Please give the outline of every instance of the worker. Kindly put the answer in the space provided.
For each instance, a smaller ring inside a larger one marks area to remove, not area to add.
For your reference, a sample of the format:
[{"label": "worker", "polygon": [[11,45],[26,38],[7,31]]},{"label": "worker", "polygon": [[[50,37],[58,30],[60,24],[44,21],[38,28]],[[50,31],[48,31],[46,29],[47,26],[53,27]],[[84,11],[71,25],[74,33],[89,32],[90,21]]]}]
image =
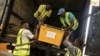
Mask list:
[{"label": "worker", "polygon": [[51,5],[52,4],[48,3],[46,4],[41,4],[38,9],[34,14],[34,17],[38,20],[39,24],[42,24],[48,16],[49,18],[52,12]]},{"label": "worker", "polygon": [[[58,11],[58,14],[56,14],[60,16],[60,22],[62,23],[63,27],[63,29],[64,27],[66,31],[70,31],[71,33],[69,34],[73,34],[74,31],[78,28],[79,24],[76,18],[72,12],[65,12],[65,9],[64,8],[60,8]],[[74,39],[72,35],[71,40],[72,42]]]},{"label": "worker", "polygon": [[82,56],[81,48],[82,48],[83,41],[81,39],[77,38],[75,40],[73,43],[73,45],[69,40],[69,34],[66,39],[65,39],[63,43],[67,48],[67,53],[66,51],[65,56]]},{"label": "worker", "polygon": [[30,56],[30,39],[33,39],[34,37],[34,36],[29,29],[29,23],[26,21],[22,21],[21,24],[22,27],[19,31],[17,36],[15,48],[13,52],[13,56]]}]

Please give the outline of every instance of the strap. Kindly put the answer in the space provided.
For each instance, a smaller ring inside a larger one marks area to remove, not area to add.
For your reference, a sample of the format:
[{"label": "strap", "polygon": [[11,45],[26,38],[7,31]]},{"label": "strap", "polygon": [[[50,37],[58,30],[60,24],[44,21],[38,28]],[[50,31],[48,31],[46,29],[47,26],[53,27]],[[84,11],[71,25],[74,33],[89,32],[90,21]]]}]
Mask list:
[{"label": "strap", "polygon": [[20,38],[20,46],[22,43],[22,34],[24,30],[23,29],[19,30],[21,31],[18,35]]},{"label": "strap", "polygon": [[12,55],[15,56],[30,56],[28,55]]},{"label": "strap", "polygon": [[23,44],[18,44],[15,46],[19,47],[18,46],[30,45],[30,43],[25,43]]}]

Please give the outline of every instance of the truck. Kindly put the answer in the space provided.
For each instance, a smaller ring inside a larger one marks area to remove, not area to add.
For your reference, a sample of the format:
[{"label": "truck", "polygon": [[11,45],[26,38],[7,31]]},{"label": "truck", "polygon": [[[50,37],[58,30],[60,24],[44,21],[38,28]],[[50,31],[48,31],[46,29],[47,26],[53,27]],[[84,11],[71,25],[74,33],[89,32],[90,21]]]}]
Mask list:
[{"label": "truck", "polygon": [[[87,56],[85,55],[92,56],[98,56],[100,55],[99,53],[100,51],[98,49],[100,48],[95,45],[100,43],[96,41],[100,41],[96,39],[98,39],[99,38],[95,39],[92,39],[94,38],[90,36],[92,35],[90,34],[97,35],[93,37],[97,37],[96,36],[98,37],[97,32],[93,32],[93,29],[91,28],[96,28],[92,26],[95,26],[95,24],[92,22],[91,24],[91,21],[97,22],[96,23],[97,26],[98,24],[99,26],[98,18],[100,17],[100,16],[97,15],[100,15],[100,6],[99,8],[100,4],[99,6],[96,6],[92,5],[91,7],[91,0],[1,0],[2,2],[0,4],[1,8],[0,6],[0,40],[1,44],[3,42],[9,43],[9,45],[13,45],[11,44],[15,43],[17,34],[20,27],[20,22],[23,20],[27,20],[30,24],[30,30],[33,31],[37,23],[37,22],[33,15],[34,13],[38,8],[40,4],[44,4],[50,2],[52,5],[52,9],[53,11],[51,17],[46,19],[47,20],[43,23],[54,26],[58,28],[61,28],[61,24],[58,15],[57,17],[57,12],[59,8],[64,8],[67,10],[65,11],[70,11],[74,13],[79,22],[79,27],[76,31],[74,35],[75,37],[79,37],[84,41],[83,48],[83,55],[81,56]],[[64,56],[65,50],[57,48],[58,47],[51,47],[52,45],[47,43],[43,44],[40,44],[45,42],[43,42],[39,43],[35,43],[31,44],[31,56],[57,56],[58,53],[62,54],[59,56]],[[95,20],[91,18],[93,17],[98,19],[98,20]],[[94,52],[97,50],[98,50],[98,53]],[[100,26],[97,27],[98,31],[99,31],[98,27]],[[92,49],[95,48],[96,50]],[[92,10],[91,8],[92,6]],[[100,46],[99,44],[98,46]],[[96,47],[93,47],[94,46]],[[93,51],[90,51],[91,50]]]}]

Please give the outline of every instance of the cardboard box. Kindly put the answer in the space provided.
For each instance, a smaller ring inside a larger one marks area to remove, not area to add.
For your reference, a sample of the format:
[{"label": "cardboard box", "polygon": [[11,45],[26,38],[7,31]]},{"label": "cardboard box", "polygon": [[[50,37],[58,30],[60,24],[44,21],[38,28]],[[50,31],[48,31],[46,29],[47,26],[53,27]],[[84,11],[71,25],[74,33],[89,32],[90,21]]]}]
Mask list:
[{"label": "cardboard box", "polygon": [[63,30],[50,26],[46,25],[41,25],[40,29],[39,36],[38,40],[44,42],[52,44],[58,46],[60,46],[61,43],[63,38],[64,32]]}]

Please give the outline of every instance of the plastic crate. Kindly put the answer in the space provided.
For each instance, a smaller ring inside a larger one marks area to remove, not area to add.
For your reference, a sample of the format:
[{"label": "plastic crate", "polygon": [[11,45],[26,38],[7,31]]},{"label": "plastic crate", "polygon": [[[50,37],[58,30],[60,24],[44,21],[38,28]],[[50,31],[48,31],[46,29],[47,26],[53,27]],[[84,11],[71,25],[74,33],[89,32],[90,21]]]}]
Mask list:
[{"label": "plastic crate", "polygon": [[41,25],[40,29],[39,36],[38,40],[44,42],[58,46],[60,46],[61,43],[63,38],[64,32],[64,31],[58,28],[52,26],[46,25]]}]

